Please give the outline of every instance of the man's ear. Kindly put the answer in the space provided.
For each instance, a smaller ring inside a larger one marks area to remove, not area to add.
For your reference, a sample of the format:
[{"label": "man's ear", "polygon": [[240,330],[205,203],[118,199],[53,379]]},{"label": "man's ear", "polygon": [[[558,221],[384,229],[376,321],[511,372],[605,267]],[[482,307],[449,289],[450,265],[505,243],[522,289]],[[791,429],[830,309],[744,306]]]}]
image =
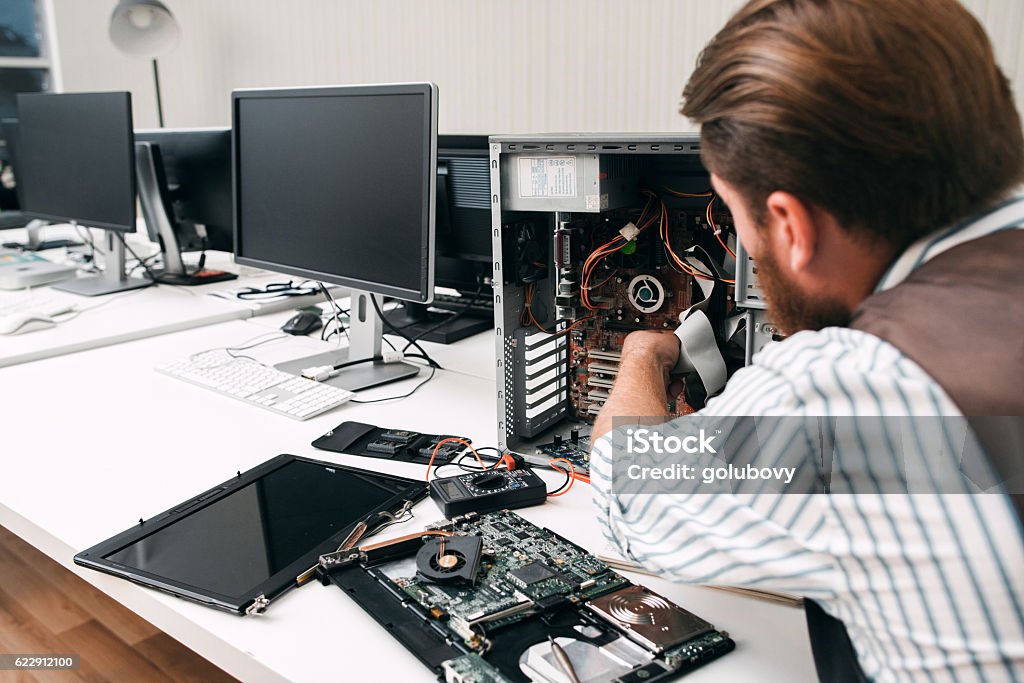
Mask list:
[{"label": "man's ear", "polygon": [[820,236],[815,214],[808,205],[790,193],[776,191],[769,195],[766,202],[769,232],[769,238],[775,242],[775,253],[780,261],[784,260],[792,272],[797,273],[805,272],[812,262],[819,243]]}]

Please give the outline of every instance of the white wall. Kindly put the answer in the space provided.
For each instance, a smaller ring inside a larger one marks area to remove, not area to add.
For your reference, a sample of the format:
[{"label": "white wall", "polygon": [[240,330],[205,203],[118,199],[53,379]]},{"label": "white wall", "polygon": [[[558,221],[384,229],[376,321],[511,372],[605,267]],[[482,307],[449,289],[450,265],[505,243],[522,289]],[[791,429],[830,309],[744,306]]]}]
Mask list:
[{"label": "white wall", "polygon": [[[743,0],[262,0],[165,0],[182,27],[182,40],[174,52],[159,62],[167,126],[229,125],[229,95],[232,88],[425,80],[437,82],[441,93],[440,132],[463,133],[601,131],[648,132],[691,129],[677,112],[682,88],[700,49]],[[63,83],[67,91],[129,89],[133,92],[137,126],[155,126],[156,116],[150,63],[132,60],[118,53],[107,39],[107,24],[116,0],[54,0]],[[1016,86],[1018,108],[1024,111],[1024,3],[1020,0],[965,0],[989,31],[1004,69]]]}]

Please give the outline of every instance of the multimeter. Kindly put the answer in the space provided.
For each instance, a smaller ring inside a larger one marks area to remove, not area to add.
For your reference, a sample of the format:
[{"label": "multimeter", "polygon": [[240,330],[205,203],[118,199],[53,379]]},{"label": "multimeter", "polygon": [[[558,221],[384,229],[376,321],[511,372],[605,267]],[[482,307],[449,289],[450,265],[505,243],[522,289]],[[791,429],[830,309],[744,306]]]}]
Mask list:
[{"label": "multimeter", "polygon": [[546,500],[547,488],[543,480],[528,468],[511,470],[490,470],[437,479],[430,482],[430,495],[441,507],[445,516],[449,518],[471,512],[484,513],[498,510],[524,507],[542,503]]}]

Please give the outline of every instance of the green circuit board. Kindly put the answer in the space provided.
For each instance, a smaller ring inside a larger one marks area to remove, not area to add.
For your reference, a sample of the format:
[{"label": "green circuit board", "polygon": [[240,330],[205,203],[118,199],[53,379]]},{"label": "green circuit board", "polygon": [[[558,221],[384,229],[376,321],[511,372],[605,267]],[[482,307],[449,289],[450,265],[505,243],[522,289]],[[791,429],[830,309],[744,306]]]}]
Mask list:
[{"label": "green circuit board", "polygon": [[473,628],[483,624],[490,628],[502,626],[563,601],[581,602],[603,594],[629,583],[626,579],[612,570],[603,562],[584,550],[508,511],[500,511],[453,524],[453,533],[479,536],[483,542],[483,557],[476,585],[439,585],[415,576],[393,577],[394,583],[429,612],[447,615],[451,628],[470,642],[478,634]]}]

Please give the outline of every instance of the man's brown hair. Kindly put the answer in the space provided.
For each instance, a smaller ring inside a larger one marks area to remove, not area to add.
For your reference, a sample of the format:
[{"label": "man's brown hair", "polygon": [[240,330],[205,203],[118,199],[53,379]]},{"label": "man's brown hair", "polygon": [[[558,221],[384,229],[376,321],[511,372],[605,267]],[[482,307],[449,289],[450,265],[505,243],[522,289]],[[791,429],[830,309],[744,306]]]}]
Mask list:
[{"label": "man's brown hair", "polygon": [[993,205],[1024,179],[1024,139],[1008,81],[996,64],[990,42],[977,20],[955,0],[750,0],[705,47],[683,94],[681,113],[702,125],[702,153],[707,168],[735,186],[759,222],[763,217],[765,199],[773,191],[783,190],[830,212],[846,228],[857,234],[879,238],[896,248]]}]

